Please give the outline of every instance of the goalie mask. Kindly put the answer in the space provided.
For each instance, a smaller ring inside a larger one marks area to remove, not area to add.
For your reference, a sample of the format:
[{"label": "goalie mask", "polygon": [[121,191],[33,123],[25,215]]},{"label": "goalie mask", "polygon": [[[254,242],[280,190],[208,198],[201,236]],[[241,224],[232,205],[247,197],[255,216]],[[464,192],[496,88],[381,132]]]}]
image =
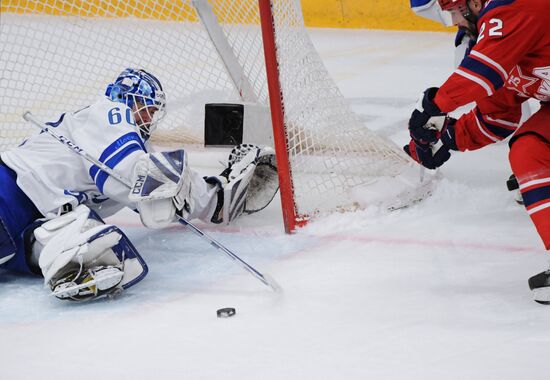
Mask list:
[{"label": "goalie mask", "polygon": [[165,95],[160,82],[155,76],[143,70],[136,70],[128,68],[123,71],[117,78],[114,83],[108,85],[105,94],[111,100],[125,104],[132,109],[134,119],[138,126],[142,137],[147,140],[155,129],[158,123],[166,114],[166,102]]}]

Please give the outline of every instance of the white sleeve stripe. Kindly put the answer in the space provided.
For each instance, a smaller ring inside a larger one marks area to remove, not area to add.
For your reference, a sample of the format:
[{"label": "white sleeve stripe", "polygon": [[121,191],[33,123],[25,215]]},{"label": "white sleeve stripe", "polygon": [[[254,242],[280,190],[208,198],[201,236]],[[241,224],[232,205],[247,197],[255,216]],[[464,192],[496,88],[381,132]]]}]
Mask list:
[{"label": "white sleeve stripe", "polygon": [[485,115],[484,116],[485,118],[490,121],[500,123],[500,124],[512,127],[518,127],[519,125],[519,123],[514,123],[507,121],[499,119],[494,119],[489,116]]},{"label": "white sleeve stripe", "polygon": [[494,142],[497,142],[501,140],[493,136],[487,133],[480,123],[478,119],[477,115],[474,114],[476,123],[480,131],[488,138]]},{"label": "white sleeve stripe", "polygon": [[481,79],[477,77],[463,71],[459,69],[458,69],[454,71],[456,72],[455,73],[464,77],[478,84],[484,89],[486,90],[488,96],[492,96],[493,92],[489,85]]},{"label": "white sleeve stripe", "polygon": [[549,183],[550,183],[550,178],[541,178],[543,179],[538,179],[529,181],[524,183],[520,183],[520,190],[523,190],[529,187],[542,184]]},{"label": "white sleeve stripe", "polygon": [[550,202],[546,202],[546,203],[540,205],[528,210],[528,214],[531,215],[533,215],[532,214],[545,209],[549,207],[550,207]]},{"label": "white sleeve stripe", "polygon": [[474,50],[473,49],[470,53],[470,54],[490,64],[500,71],[500,72],[505,79],[508,79],[508,74],[500,64],[499,64],[495,61],[485,55]]}]

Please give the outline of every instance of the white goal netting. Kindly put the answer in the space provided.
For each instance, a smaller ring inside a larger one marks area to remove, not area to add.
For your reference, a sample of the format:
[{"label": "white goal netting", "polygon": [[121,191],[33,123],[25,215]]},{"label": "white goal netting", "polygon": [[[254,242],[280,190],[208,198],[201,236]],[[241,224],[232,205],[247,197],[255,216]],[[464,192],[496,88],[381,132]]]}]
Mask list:
[{"label": "white goal netting", "polygon": [[[1,0],[0,59],[0,152],[16,145],[33,130],[20,117],[28,109],[44,121],[56,120],[61,113],[82,108],[104,93],[106,86],[126,67],[142,68],[159,77],[167,95],[168,113],[157,134],[157,139],[177,144],[203,143],[204,103],[245,101],[269,105],[263,48],[257,0],[146,0],[142,1],[98,0],[81,1],[73,0]],[[307,34],[303,21],[299,0],[273,0],[273,7],[278,63],[284,108],[284,120],[296,215],[309,215],[338,208],[345,209],[357,206],[357,200],[350,196],[360,188],[379,181],[381,177],[394,178],[411,164],[398,146],[372,133],[352,111],[324,67]]]}]

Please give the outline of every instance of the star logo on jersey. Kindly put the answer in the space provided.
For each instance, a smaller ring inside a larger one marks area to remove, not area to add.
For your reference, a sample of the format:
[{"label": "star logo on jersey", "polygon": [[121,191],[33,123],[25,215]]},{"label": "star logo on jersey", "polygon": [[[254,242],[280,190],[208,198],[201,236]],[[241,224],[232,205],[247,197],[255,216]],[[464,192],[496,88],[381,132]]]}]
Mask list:
[{"label": "star logo on jersey", "polygon": [[523,96],[530,97],[533,92],[529,91],[528,87],[529,87],[539,80],[535,77],[530,77],[523,74],[520,67],[516,65],[510,73],[508,78],[506,87],[514,90],[518,92]]}]

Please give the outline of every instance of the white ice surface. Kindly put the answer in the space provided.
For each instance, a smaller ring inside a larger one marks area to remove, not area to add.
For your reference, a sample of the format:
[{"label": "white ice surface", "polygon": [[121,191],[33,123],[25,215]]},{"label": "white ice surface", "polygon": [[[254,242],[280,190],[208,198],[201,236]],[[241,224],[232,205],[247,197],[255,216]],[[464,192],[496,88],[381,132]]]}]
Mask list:
[{"label": "white ice surface", "polygon": [[[134,216],[125,212],[109,220],[123,228],[149,264],[150,272],[146,279],[116,299],[84,304],[61,302],[47,295],[39,279],[0,272],[0,379],[374,379],[550,379],[550,308],[533,303],[527,284],[528,277],[547,268],[547,255],[526,213],[506,190],[505,181],[510,173],[505,143],[476,152],[454,155],[441,171],[443,179],[429,200],[391,213],[377,208],[349,214],[339,214],[314,222],[291,237],[283,233],[278,199],[266,211],[240,220],[239,225],[230,228],[210,227],[204,229],[256,268],[273,276],[284,289],[282,294],[273,293],[221,253],[184,228],[176,226],[162,231],[145,230]],[[441,84],[453,66],[452,34],[366,31],[311,30],[313,39],[329,70],[354,108],[371,128],[401,144],[407,141],[406,122],[418,95],[425,87]],[[224,150],[191,152],[191,164],[213,173],[219,170],[213,163],[225,156]],[[230,319],[217,319],[216,308],[234,306],[238,313]]]}]

